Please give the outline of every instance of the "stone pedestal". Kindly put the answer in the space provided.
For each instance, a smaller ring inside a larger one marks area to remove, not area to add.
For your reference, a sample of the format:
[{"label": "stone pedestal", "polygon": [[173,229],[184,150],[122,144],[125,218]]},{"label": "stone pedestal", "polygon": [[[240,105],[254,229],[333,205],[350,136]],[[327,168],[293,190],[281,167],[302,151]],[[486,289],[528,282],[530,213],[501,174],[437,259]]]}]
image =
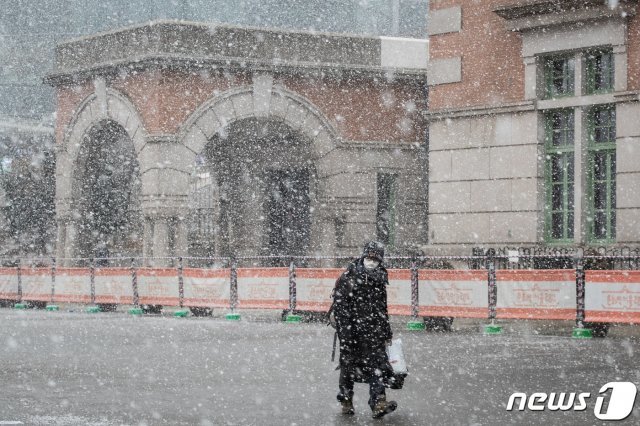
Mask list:
[{"label": "stone pedestal", "polygon": [[176,257],[184,257],[188,255],[188,245],[187,224],[185,219],[180,219],[180,218],[176,220],[175,231],[175,253],[174,253]]},{"label": "stone pedestal", "polygon": [[77,231],[76,227],[77,225],[73,222],[68,222],[65,227],[66,231],[64,241],[64,255],[65,259],[64,264],[66,266],[72,266],[76,261],[70,259],[75,257],[77,252],[76,247]]},{"label": "stone pedestal", "polygon": [[153,256],[153,223],[152,219],[146,218],[144,219],[143,242],[143,251],[144,265],[147,266],[149,265],[149,258]]},{"label": "stone pedestal", "polygon": [[168,220],[165,218],[158,218],[154,220],[153,235],[153,255],[152,264],[155,266],[167,266],[169,263],[169,229]]},{"label": "stone pedestal", "polygon": [[64,222],[60,221],[57,223],[56,246],[56,250],[55,254],[56,258],[60,259],[65,257],[65,248],[66,230],[66,226]]}]

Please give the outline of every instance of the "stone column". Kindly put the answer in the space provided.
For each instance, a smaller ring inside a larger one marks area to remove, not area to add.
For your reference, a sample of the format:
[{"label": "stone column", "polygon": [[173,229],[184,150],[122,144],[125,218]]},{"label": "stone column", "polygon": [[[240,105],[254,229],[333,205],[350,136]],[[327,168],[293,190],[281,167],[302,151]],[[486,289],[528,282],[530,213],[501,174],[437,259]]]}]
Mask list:
[{"label": "stone column", "polygon": [[188,255],[188,245],[187,224],[185,218],[177,218],[176,222],[175,237],[175,255],[178,257],[183,257]]},{"label": "stone column", "polygon": [[622,92],[627,90],[627,83],[628,59],[626,47],[625,45],[617,45],[613,46],[614,64],[614,88],[616,92]]},{"label": "stone column", "polygon": [[221,249],[222,245],[221,236],[221,215],[220,217],[221,209],[221,196],[220,192],[219,179],[212,166],[211,169],[212,185],[211,202],[213,221],[213,252],[215,256],[222,256]]},{"label": "stone column", "polygon": [[[336,202],[340,194],[338,189],[329,177],[335,173],[333,166],[342,167],[342,164],[336,164],[326,159],[316,164],[315,178],[311,185],[310,189],[313,193],[311,219],[311,253],[323,256],[336,256],[338,252],[338,236],[343,237],[344,231],[342,209]],[[319,262],[319,266],[326,267],[335,267],[337,263],[335,259],[327,259]],[[352,179],[345,178],[343,182],[348,182]],[[341,155],[338,158],[347,158]]]},{"label": "stone column", "polygon": [[[321,226],[317,235],[319,238],[320,256],[334,256],[336,253],[336,219],[333,217],[327,217],[321,220]],[[336,259],[325,259],[320,262],[320,266],[327,267],[336,267]]]},{"label": "stone column", "polygon": [[[311,214],[310,239],[310,249],[308,254],[314,256],[334,256],[336,253],[336,218],[332,211],[327,207],[320,207],[320,201],[313,204],[314,209]],[[323,267],[335,267],[335,260],[331,259],[324,259],[318,262],[318,266]]]},{"label": "stone column", "polygon": [[234,186],[234,193],[235,199],[233,219],[232,249],[238,256],[249,256],[254,255],[252,244],[252,236],[254,223],[248,222],[247,212],[250,212],[251,198],[251,191],[255,188],[250,184],[251,176],[247,166],[243,165],[240,170],[237,181]]},{"label": "stone column", "polygon": [[538,64],[535,57],[531,56],[532,57],[524,57],[523,60],[525,67],[524,86],[525,84],[525,99],[528,100],[536,99],[544,88],[544,83],[541,74],[542,65]]},{"label": "stone column", "polygon": [[[227,241],[229,253],[239,256],[243,255],[243,249],[245,245],[243,240],[244,236],[244,212],[245,204],[242,190],[243,186],[244,168],[240,168],[229,171],[229,175],[226,179],[224,191],[226,196],[226,205],[225,210],[228,240]],[[225,226],[224,221],[222,226]]]},{"label": "stone column", "polygon": [[158,259],[161,258],[165,258],[169,256],[169,228],[167,218],[161,217],[163,218],[156,218],[154,222],[153,233],[153,256],[154,258],[152,264],[155,266],[165,266],[169,263],[167,259]]},{"label": "stone column", "polygon": [[64,257],[67,258],[64,263],[65,266],[72,266],[74,263],[74,261],[68,259],[72,258],[77,255],[76,242],[77,234],[76,225],[73,221],[69,221],[66,225],[66,234],[64,240]]},{"label": "stone column", "polygon": [[143,257],[144,259],[142,264],[146,266],[150,265],[149,258],[153,256],[153,223],[152,219],[146,217],[142,220],[144,221],[143,226],[144,226],[143,235]]},{"label": "stone column", "polygon": [[246,190],[246,201],[244,204],[246,218],[251,218],[251,220],[245,220],[243,224],[243,236],[244,248],[245,255],[258,255],[262,246],[265,220],[259,218],[263,217],[264,188],[257,174],[252,175],[246,174],[245,177],[250,183]]},{"label": "stone column", "polygon": [[57,223],[56,249],[55,256],[59,259],[65,257],[65,247],[66,227],[65,223],[60,219]]},{"label": "stone column", "polygon": [[586,85],[585,56],[582,52],[578,52],[575,56],[574,60],[575,64],[575,79],[574,83],[575,85],[574,90],[575,96],[583,96],[586,92]]},{"label": "stone column", "polygon": [[640,132],[640,103],[636,102],[617,103],[616,112],[616,201],[617,206],[616,227],[616,239],[618,243],[631,244],[637,244],[640,239],[640,224],[637,219],[640,215],[640,194],[635,189],[640,181]]}]

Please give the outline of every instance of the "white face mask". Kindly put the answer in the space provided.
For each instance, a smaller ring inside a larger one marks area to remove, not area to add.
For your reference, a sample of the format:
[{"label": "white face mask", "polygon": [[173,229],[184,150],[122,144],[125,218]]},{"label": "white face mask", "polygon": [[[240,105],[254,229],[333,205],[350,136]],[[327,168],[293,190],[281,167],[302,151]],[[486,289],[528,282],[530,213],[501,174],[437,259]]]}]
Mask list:
[{"label": "white face mask", "polygon": [[371,270],[376,268],[380,263],[380,262],[374,259],[368,258],[364,258],[363,261],[364,267],[367,269]]}]

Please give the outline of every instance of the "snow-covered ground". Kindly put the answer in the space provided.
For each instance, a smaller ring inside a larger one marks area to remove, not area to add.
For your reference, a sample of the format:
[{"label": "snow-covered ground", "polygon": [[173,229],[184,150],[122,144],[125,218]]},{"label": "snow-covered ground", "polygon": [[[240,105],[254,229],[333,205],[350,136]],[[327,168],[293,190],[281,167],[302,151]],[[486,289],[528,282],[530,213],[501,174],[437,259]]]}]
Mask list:
[{"label": "snow-covered ground", "polygon": [[[637,357],[640,352],[640,329],[629,327],[613,330],[606,339],[571,340],[570,328],[552,327],[540,334],[529,324],[510,323],[502,336],[482,336],[474,325],[466,325],[451,333],[405,332],[401,321],[394,322],[395,334],[402,337],[410,372],[403,390],[387,392],[399,405],[399,410],[380,421],[372,421],[367,403],[367,387],[356,385],[356,417],[342,418],[335,398],[338,373],[330,360],[333,329],[320,324],[288,324],[275,321],[277,314],[232,322],[214,318],[132,317],[122,313],[85,314],[68,312],[16,311],[0,309],[0,424],[85,425],[180,425],[354,425],[375,424],[408,425],[597,424],[594,409],[599,389],[609,381],[640,382]],[[510,412],[505,409],[510,395],[517,391],[530,395],[535,392],[591,392],[585,411],[540,411]],[[623,424],[638,424],[640,417],[638,406]]]}]

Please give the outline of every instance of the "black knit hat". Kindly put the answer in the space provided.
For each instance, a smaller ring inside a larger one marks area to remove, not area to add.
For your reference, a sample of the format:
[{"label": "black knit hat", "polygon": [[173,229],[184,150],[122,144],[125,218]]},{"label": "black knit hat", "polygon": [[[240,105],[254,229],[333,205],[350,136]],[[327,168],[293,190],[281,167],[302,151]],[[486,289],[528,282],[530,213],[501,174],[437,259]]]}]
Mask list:
[{"label": "black knit hat", "polygon": [[362,258],[366,257],[378,260],[380,262],[382,262],[384,257],[384,247],[382,243],[375,241],[369,241],[364,247]]}]

